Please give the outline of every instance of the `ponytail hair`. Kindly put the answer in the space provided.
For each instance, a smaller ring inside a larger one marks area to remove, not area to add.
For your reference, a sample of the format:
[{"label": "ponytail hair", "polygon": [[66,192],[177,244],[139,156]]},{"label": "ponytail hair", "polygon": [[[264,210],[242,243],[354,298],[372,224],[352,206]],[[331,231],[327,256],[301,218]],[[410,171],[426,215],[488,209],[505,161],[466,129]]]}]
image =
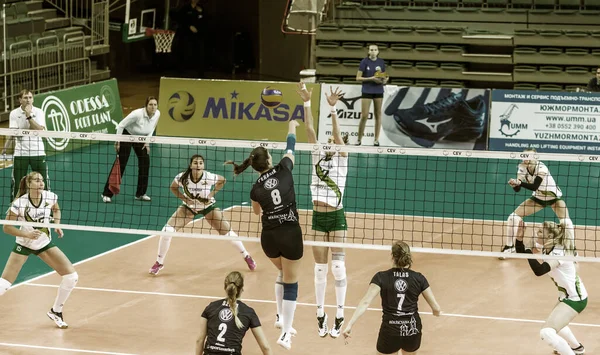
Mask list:
[{"label": "ponytail hair", "polygon": [[192,171],[190,167],[195,158],[201,158],[204,163],[205,161],[205,160],[203,156],[199,154],[194,154],[190,159],[189,164],[187,168],[184,172],[181,178],[181,181],[182,183],[186,181],[189,177]]},{"label": "ponytail hair", "polygon": [[243,290],[244,285],[244,281],[243,277],[240,272],[234,271],[229,273],[226,277],[224,281],[224,288],[226,292],[227,296],[227,302],[234,316],[235,322],[238,329],[242,329],[244,326],[238,316],[238,307],[237,302]]},{"label": "ponytail hair", "polygon": [[269,154],[267,149],[263,147],[255,147],[252,151],[248,157],[238,166],[234,161],[230,160],[225,162],[225,164],[233,164],[234,175],[238,175],[244,171],[250,166],[256,171],[259,172],[265,171],[269,168],[269,164],[268,160],[269,158]]},{"label": "ponytail hair", "polygon": [[547,238],[544,238],[543,244],[545,250],[551,250],[554,246],[558,245],[562,246],[564,251],[566,255],[575,255],[575,244],[573,230],[573,225],[567,225],[568,223],[557,224],[557,223],[549,221],[543,222],[543,227],[546,231],[547,235]]},{"label": "ponytail hair", "polygon": [[29,185],[36,175],[42,175],[35,171],[33,171],[26,175],[26,176],[22,177],[19,183],[19,190],[16,197],[14,198],[16,199],[24,195],[29,192]]},{"label": "ponytail hair", "polygon": [[409,245],[402,241],[395,241],[392,246],[392,258],[395,266],[399,268],[410,268],[412,264],[412,257]]}]

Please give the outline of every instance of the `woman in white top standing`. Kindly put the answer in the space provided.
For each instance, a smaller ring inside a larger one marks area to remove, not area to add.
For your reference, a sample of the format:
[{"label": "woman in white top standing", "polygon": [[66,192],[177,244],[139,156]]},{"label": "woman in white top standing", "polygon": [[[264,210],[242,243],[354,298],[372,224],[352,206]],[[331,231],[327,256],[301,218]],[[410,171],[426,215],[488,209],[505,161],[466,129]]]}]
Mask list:
[{"label": "woman in white top standing", "polygon": [[[540,332],[541,339],[554,349],[556,353],[563,355],[580,355],[585,353],[584,346],[577,340],[568,326],[573,319],[586,308],[588,299],[587,291],[578,273],[578,267],[575,261],[547,260],[541,263],[534,259],[527,259],[532,270],[536,276],[549,275],[558,290],[559,301],[549,315]],[[535,253],[540,252],[544,255],[561,256],[576,256],[574,236],[574,229],[572,224],[558,224],[546,221],[537,232]],[[516,244],[516,252],[521,253],[534,253],[529,249],[525,249],[523,241],[523,234],[518,234]]]},{"label": "woman in white top standing", "polygon": [[[15,281],[23,265],[32,254],[38,257],[63,277],[53,306],[47,315],[59,328],[63,329],[68,327],[62,316],[63,306],[78,282],[78,275],[69,259],[52,241],[50,228],[40,227],[22,226],[20,229],[12,225],[3,225],[3,231],[16,237],[16,243],[9,257],[0,279],[0,296],[4,294]],[[45,184],[41,174],[34,171],[22,178],[19,184],[19,191],[17,197],[12,203],[7,213],[6,220],[45,223],[49,223],[52,217],[54,223],[59,224],[61,219],[61,211],[57,201],[57,195],[49,191],[44,190]],[[59,238],[63,238],[63,231],[59,228],[54,228]]]},{"label": "woman in white top standing", "polygon": [[[160,116],[160,112],[157,108],[158,102],[155,97],[149,96],[146,100],[145,107],[133,111],[121,121],[117,127],[116,135],[138,135],[151,137],[157,125]],[[150,201],[151,199],[146,193],[148,186],[150,161],[149,154],[150,150],[149,143],[115,142],[115,148],[119,157],[121,177],[123,176],[132,148],[133,148],[139,160],[138,179],[137,189],[135,199],[143,201]],[[109,188],[109,179],[107,179],[102,196],[103,202],[108,203],[112,202],[113,194]]]},{"label": "woman in white top standing", "polygon": [[547,207],[551,207],[562,225],[573,225],[565,201],[561,199],[562,195],[562,191],[552,176],[547,166],[533,157],[536,149],[528,149],[523,152],[531,156],[524,159],[522,163],[518,165],[517,179],[511,178],[508,182],[515,192],[519,192],[523,188],[533,191],[531,197],[521,203],[508,218],[505,245],[501,251],[505,253],[514,253],[515,249],[513,245],[515,237],[522,233],[524,226],[523,218],[533,214]]},{"label": "woman in white top standing", "polygon": [[[346,184],[348,169],[348,154],[344,152],[330,152],[320,151],[312,154],[312,161],[313,169],[311,187],[311,193],[313,205],[312,218],[312,229],[316,241],[337,242],[345,242],[347,227],[347,223],[342,201]],[[345,260],[345,250],[341,248],[314,246],[312,248],[315,261],[315,290],[317,310],[317,324],[319,337],[324,337],[328,334],[333,338],[337,338],[341,334],[344,321],[344,309],[347,287]],[[328,318],[324,308],[328,269],[328,253],[330,248],[332,256],[331,270],[335,280],[336,306],[336,316],[332,328],[328,328]],[[325,95],[330,107],[333,134],[328,140],[328,144],[347,145],[347,136],[342,136],[337,119],[336,102],[345,94],[338,89],[330,88],[330,93]],[[298,86],[298,93],[305,103],[304,110],[308,143],[317,143],[317,138],[313,125],[313,118],[309,107],[312,91],[308,91],[301,82]]]},{"label": "woman in white top standing", "polygon": [[[212,173],[205,170],[205,161],[203,156],[197,154],[190,157],[190,163],[186,171],[179,173],[174,179],[170,187],[172,193],[183,202],[172,215],[161,231],[168,232],[176,232],[181,230],[197,216],[202,215],[212,228],[216,229],[219,234],[234,237],[238,235],[232,230],[229,221],[225,219],[222,212],[218,207],[214,196],[224,185],[226,180],[223,176]],[[164,260],[169,249],[172,237],[168,236],[161,236],[159,242],[158,253],[156,261],[149,271],[150,275],[157,275],[164,266]],[[241,241],[231,241],[233,245],[240,253],[251,272],[256,268],[256,263],[246,250]]]}]

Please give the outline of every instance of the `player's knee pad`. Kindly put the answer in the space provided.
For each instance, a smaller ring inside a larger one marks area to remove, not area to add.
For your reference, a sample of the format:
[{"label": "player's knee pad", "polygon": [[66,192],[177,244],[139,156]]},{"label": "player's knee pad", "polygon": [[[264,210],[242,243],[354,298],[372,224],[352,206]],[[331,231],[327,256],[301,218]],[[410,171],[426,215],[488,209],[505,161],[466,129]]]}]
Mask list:
[{"label": "player's knee pad", "polygon": [[557,344],[559,339],[557,338],[559,337],[555,329],[551,328],[542,328],[540,331],[540,338],[550,346],[554,348],[555,348]]},{"label": "player's knee pad", "polygon": [[6,279],[0,278],[0,296],[1,296],[8,291],[12,284],[8,281]]},{"label": "player's knee pad", "polygon": [[507,221],[509,226],[514,228],[519,227],[520,227],[523,222],[522,218],[514,212],[510,214]]},{"label": "player's knee pad", "polygon": [[78,274],[79,273],[76,272],[69,274],[63,276],[62,278],[61,287],[68,289],[74,289],[78,281]]},{"label": "player's knee pad", "polygon": [[345,252],[332,252],[332,260],[338,260],[344,262],[345,260]]},{"label": "player's knee pad", "polygon": [[345,286],[346,284],[346,270],[345,263],[344,261],[336,260],[332,260],[331,270],[335,280],[336,280],[336,286]]},{"label": "player's knee pad", "polygon": [[327,283],[328,264],[323,264],[315,263],[314,272],[315,276],[314,280],[316,284],[322,284]]},{"label": "player's knee pad", "polygon": [[283,286],[283,300],[290,301],[295,301],[297,300],[298,288],[298,284],[297,282],[295,283],[284,283]]}]

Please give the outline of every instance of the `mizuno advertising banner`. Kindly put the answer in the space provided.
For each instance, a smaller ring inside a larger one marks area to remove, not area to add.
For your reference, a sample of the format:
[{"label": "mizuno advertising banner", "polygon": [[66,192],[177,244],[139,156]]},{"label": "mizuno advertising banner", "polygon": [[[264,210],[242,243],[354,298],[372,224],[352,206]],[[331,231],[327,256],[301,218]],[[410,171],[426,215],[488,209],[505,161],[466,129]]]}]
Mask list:
[{"label": "mizuno advertising banner", "polygon": [[[202,138],[279,141],[285,141],[289,120],[300,120],[301,125],[297,130],[297,142],[307,142],[305,130],[302,126],[304,119],[304,111],[303,102],[297,93],[297,83],[281,82],[266,82],[215,80],[202,80],[171,78],[161,78],[159,107],[161,114],[157,129],[157,134],[163,136],[193,137]],[[312,113],[317,127],[320,90],[320,84],[307,84],[307,88],[312,90]]]},{"label": "mizuno advertising banner", "polygon": [[[488,106],[490,90],[480,89],[463,89],[404,87],[387,85],[383,96],[379,142],[380,146],[395,146],[413,148],[430,148],[472,150],[485,150],[487,139]],[[361,85],[348,85],[322,84],[322,92],[327,93],[339,87],[345,94],[336,105],[342,135],[349,135],[349,144],[356,144],[358,140],[358,132],[361,115]],[[323,114],[319,122],[318,138],[320,143],[326,143],[332,131],[330,110],[325,95],[321,95],[320,110]],[[361,144],[370,146],[374,145],[376,122],[372,102]]]},{"label": "mizuno advertising banner", "polygon": [[541,92],[506,90],[492,90],[492,105],[490,125],[489,150],[520,151],[529,148],[533,148],[540,152],[588,154],[598,154],[600,150],[600,95],[595,93],[572,92]]}]

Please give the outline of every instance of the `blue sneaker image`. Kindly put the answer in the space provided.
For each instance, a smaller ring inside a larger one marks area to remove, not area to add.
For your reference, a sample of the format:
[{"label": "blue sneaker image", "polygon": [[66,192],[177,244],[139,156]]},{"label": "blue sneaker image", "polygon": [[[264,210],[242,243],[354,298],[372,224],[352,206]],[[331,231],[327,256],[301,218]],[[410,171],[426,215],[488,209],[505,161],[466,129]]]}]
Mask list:
[{"label": "blue sneaker image", "polygon": [[465,100],[463,91],[450,93],[435,101],[425,104],[424,100],[428,95],[428,91],[424,91],[422,96],[412,107],[404,109],[398,109],[405,95],[399,94],[385,110],[386,114],[392,116],[399,131],[410,137],[412,141],[423,147],[431,147],[440,140],[460,142],[465,142],[475,140],[481,137],[485,131],[485,119],[487,111],[486,101],[482,95],[478,95],[468,100]]}]

